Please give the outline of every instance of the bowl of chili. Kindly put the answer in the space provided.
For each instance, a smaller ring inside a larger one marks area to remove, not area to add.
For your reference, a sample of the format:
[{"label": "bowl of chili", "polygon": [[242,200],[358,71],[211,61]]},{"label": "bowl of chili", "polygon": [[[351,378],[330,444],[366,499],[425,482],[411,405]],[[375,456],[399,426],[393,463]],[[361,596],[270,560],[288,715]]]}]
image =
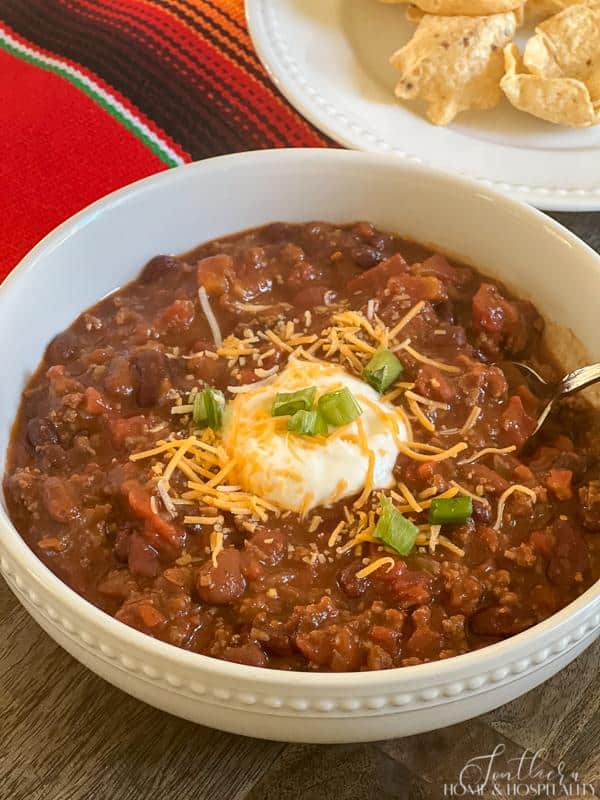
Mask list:
[{"label": "bowl of chili", "polygon": [[200,723],[248,735],[295,741],[365,741],[421,732],[466,719],[510,700],[554,674],[594,640],[600,627],[600,476],[594,399],[562,405],[533,449],[527,443],[540,398],[509,363],[519,357],[552,377],[600,351],[593,301],[600,285],[600,257],[550,218],[479,185],[383,155],[298,149],[225,156],[162,173],[120,190],[80,213],[40,242],[0,289],[0,332],[5,343],[0,451],[5,455],[0,550],[1,573],[30,614],[68,652],[102,677],[146,702]]}]

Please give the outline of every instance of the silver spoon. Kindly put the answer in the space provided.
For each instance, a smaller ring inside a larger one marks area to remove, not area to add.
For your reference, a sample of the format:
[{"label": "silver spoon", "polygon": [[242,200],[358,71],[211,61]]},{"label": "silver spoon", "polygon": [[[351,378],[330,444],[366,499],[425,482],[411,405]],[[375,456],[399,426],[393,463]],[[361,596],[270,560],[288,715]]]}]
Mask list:
[{"label": "silver spoon", "polygon": [[539,415],[537,421],[536,426],[531,436],[537,433],[548,417],[556,402],[600,381],[600,363],[588,365],[577,369],[564,376],[558,384],[550,384],[546,381],[530,366],[521,362],[512,362],[519,368],[535,379],[543,386],[547,387],[552,393],[549,399]]}]

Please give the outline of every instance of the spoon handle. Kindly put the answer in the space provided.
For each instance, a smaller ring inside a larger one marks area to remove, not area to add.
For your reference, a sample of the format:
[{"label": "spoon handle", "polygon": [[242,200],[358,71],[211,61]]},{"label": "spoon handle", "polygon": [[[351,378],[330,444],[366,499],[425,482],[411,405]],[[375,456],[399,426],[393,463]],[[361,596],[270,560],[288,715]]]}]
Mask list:
[{"label": "spoon handle", "polygon": [[582,367],[566,375],[560,383],[558,392],[559,396],[565,397],[575,392],[583,389],[595,383],[600,381],[600,364],[596,363]]}]

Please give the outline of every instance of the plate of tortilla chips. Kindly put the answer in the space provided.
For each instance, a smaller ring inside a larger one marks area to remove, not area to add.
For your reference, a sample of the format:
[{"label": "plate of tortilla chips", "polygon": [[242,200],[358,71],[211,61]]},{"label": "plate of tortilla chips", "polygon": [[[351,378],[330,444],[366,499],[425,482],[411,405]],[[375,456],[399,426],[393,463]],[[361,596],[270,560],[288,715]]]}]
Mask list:
[{"label": "plate of tortilla chips", "polygon": [[258,55],[282,93],[305,117],[339,143],[355,149],[390,152],[480,180],[546,210],[600,210],[600,0],[413,0],[246,0],[249,27]]}]

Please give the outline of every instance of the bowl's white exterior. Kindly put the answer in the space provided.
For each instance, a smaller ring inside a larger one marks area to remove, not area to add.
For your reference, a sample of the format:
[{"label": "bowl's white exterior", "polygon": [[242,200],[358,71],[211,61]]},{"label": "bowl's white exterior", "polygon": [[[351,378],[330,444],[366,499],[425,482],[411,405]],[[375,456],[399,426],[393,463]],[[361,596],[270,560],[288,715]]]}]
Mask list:
[{"label": "bowl's white exterior", "polygon": [[[540,213],[475,184],[385,156],[324,150],[281,150],[222,157],[162,173],[113,194],[74,217],[38,244],[0,289],[0,334],[3,367],[0,385],[0,454],[4,455],[23,384],[52,336],[67,326],[80,311],[131,278],[152,254],[184,251],[205,240],[275,220],[304,221],[318,218],[340,223],[365,218],[384,228],[433,244],[501,278],[534,299],[546,316],[573,329],[590,354],[600,357],[600,334],[596,311],[600,288],[600,258],[570,233]],[[15,594],[40,625],[73,656],[113,684],[155,706],[194,721],[243,734],[281,740],[321,742],[363,741],[406,735],[451,724],[492,709],[529,690],[562,668],[594,640],[600,630],[600,587],[597,583],[575,602],[537,627],[495,645],[443,662],[381,672],[333,675],[277,672],[227,663],[180,650],[147,637],[107,616],[69,590],[33,555],[13,528],[2,505],[0,509],[0,568]]]}]

